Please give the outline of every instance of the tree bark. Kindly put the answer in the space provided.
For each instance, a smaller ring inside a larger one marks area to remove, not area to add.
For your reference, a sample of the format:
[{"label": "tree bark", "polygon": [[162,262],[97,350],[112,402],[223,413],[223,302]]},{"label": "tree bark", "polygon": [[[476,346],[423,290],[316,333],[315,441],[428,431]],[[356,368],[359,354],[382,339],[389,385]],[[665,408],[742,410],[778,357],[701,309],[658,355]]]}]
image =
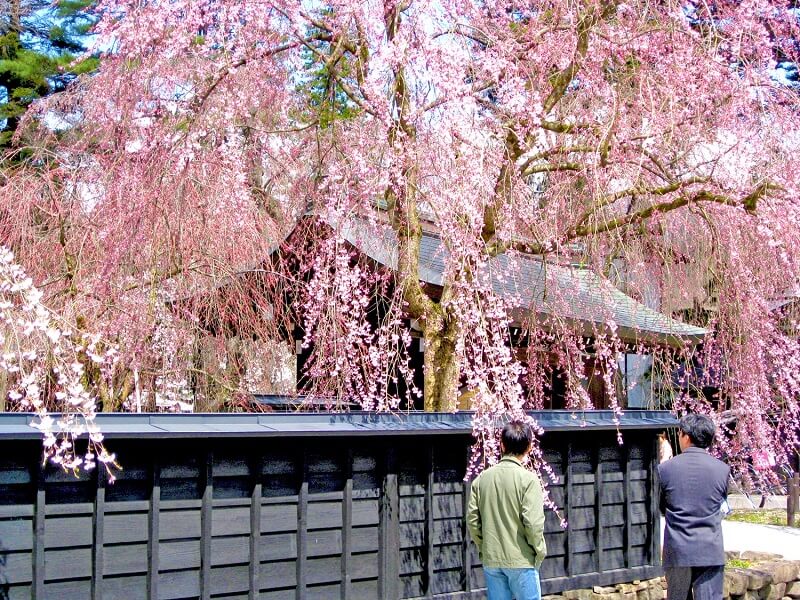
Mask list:
[{"label": "tree bark", "polygon": [[12,0],[10,4],[10,30],[19,34],[22,30],[21,18],[22,14],[21,4],[21,0]]},{"label": "tree bark", "polygon": [[[133,390],[133,373],[130,369],[125,369],[119,382],[115,385],[113,390],[109,389],[107,385],[101,379],[98,367],[97,371],[99,396],[101,400],[101,408],[102,412],[116,412],[121,410],[125,402],[131,394]],[[114,377],[115,381],[120,377]]]},{"label": "tree bark", "polygon": [[3,370],[0,373],[0,412],[6,412],[6,402],[8,391],[8,375],[7,371]]},{"label": "tree bark", "polygon": [[458,324],[456,319],[439,319],[423,330],[425,343],[424,364],[424,408],[426,412],[454,412],[457,408],[460,368],[456,347],[458,331]]}]

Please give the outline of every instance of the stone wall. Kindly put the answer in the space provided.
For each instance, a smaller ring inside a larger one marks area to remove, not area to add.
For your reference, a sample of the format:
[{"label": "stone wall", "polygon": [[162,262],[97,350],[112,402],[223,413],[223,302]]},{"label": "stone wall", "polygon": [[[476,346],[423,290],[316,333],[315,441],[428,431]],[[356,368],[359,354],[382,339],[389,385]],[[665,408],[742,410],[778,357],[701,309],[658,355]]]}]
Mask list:
[{"label": "stone wall", "polygon": [[728,553],[728,560],[737,559],[751,563],[747,568],[735,567],[726,569],[725,578],[725,597],[734,600],[789,600],[800,599],[800,561],[783,560],[780,555],[764,553],[748,552]]},{"label": "stone wall", "polygon": [[556,595],[543,596],[543,600],[662,600],[666,598],[666,587],[663,577],[651,579],[634,581],[630,583],[624,583],[611,586],[598,586],[588,589],[569,590]]},{"label": "stone wall", "polygon": [[[783,560],[780,555],[754,552],[727,553],[729,564],[725,572],[724,600],[800,600],[800,561]],[[603,587],[599,586],[589,589],[569,590],[556,595],[543,596],[543,600],[663,600],[667,598],[665,581],[663,577]],[[747,567],[730,566],[731,561],[742,564],[748,563]]]}]

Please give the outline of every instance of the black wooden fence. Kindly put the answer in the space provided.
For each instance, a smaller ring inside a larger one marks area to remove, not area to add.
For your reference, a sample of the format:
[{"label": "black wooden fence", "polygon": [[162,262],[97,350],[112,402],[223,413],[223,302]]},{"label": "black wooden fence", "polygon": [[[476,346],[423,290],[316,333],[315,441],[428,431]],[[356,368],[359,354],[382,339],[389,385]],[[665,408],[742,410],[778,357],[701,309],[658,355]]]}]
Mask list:
[{"label": "black wooden fence", "polygon": [[[98,421],[124,468],[112,486],[100,472],[75,476],[41,464],[41,446],[25,415],[0,415],[0,575],[11,599],[118,599],[239,598],[284,599],[373,598],[481,598],[484,582],[477,555],[466,536],[463,518],[469,491],[463,481],[470,442],[468,414],[377,416],[357,413],[346,415],[294,414],[242,415],[101,415]],[[628,412],[621,421],[626,444],[618,446],[612,416],[603,410],[576,416],[555,411],[537,415],[547,431],[541,443],[559,481],[549,491],[570,525],[565,531],[554,513],[546,514],[548,556],[541,570],[544,593],[656,576],[660,572],[655,463],[655,431],[674,424],[668,413]]]}]

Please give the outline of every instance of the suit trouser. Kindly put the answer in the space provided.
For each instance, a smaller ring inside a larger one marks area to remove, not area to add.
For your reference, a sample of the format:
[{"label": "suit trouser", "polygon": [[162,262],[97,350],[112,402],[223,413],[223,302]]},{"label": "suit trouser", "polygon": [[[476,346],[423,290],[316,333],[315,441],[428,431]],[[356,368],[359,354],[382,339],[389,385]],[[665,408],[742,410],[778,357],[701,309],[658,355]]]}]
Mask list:
[{"label": "suit trouser", "polygon": [[724,566],[669,567],[665,567],[665,572],[667,584],[667,600],[722,600],[723,596],[724,576]]}]

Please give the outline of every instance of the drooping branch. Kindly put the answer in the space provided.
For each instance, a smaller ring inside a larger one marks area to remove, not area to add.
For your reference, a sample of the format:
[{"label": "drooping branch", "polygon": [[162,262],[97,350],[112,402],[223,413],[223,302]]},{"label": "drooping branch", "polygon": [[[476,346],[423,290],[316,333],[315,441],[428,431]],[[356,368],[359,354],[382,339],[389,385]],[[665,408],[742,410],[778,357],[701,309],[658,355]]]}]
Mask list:
[{"label": "drooping branch", "polygon": [[[569,146],[559,146],[546,150],[537,153],[526,157],[525,161],[519,165],[519,170],[523,177],[538,172],[544,172],[558,169],[546,169],[546,171],[538,171],[534,169],[540,165],[533,165],[538,161],[550,158],[557,155],[568,155],[574,153],[584,154],[597,152],[597,148],[586,144]],[[572,169],[564,169],[567,170],[574,170]]]},{"label": "drooping branch", "polygon": [[522,172],[522,176],[525,177],[539,173],[563,172],[570,171],[579,171],[584,167],[580,163],[574,162],[566,162],[562,163],[548,163],[533,165],[530,166]]},{"label": "drooping branch", "polygon": [[577,37],[573,57],[569,64],[552,78],[552,90],[543,103],[543,114],[548,114],[564,96],[570,83],[580,70],[588,51],[591,28],[600,20],[594,12],[590,12],[580,17],[576,29]]},{"label": "drooping branch", "polygon": [[290,50],[295,49],[302,45],[307,45],[314,41],[331,41],[332,37],[326,33],[316,32],[312,34],[295,40],[282,43],[275,46],[269,47],[253,56],[249,57],[244,57],[231,64],[226,65],[215,75],[209,78],[209,83],[202,92],[195,97],[192,103],[192,107],[197,113],[203,106],[213,94],[220,84],[232,73],[237,69],[245,66],[249,63],[254,62],[280,54]]}]

